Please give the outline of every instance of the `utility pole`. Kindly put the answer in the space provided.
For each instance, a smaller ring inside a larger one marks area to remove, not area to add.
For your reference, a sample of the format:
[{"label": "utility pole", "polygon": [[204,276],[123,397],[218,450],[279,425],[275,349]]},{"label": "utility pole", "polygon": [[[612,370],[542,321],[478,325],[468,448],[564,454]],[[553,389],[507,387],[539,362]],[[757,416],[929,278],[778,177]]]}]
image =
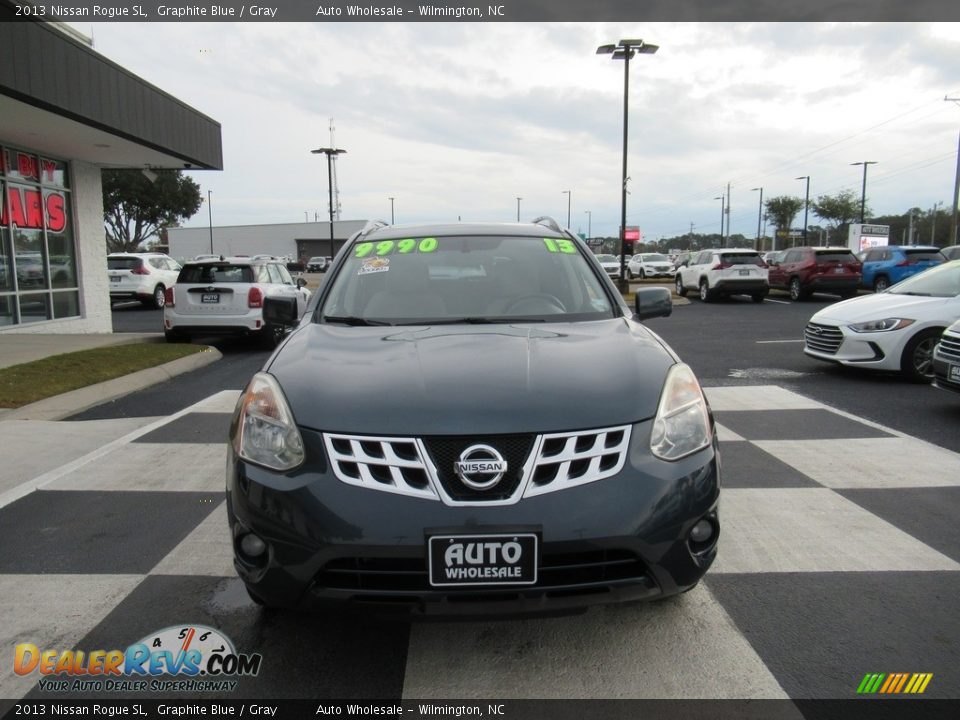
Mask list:
[{"label": "utility pole", "polygon": [[[950,244],[954,245],[958,244],[958,204],[960,204],[960,133],[958,133],[958,144],[957,161],[952,209],[952,222],[950,234]],[[960,98],[954,98],[945,96],[944,101],[954,102],[960,106]]]},{"label": "utility pole", "polygon": [[914,226],[913,228],[914,213],[912,207],[909,211],[909,220],[907,242],[908,245],[914,245]]},{"label": "utility pole", "polygon": [[930,244],[935,246],[935,238],[936,218],[938,210],[939,205],[942,204],[939,200],[934,205],[932,209],[931,222],[931,229]]},{"label": "utility pole", "polygon": [[723,248],[727,247],[730,234],[730,219],[731,199],[730,195],[731,191],[731,185],[728,181],[727,185],[726,216],[726,235],[723,244]]}]

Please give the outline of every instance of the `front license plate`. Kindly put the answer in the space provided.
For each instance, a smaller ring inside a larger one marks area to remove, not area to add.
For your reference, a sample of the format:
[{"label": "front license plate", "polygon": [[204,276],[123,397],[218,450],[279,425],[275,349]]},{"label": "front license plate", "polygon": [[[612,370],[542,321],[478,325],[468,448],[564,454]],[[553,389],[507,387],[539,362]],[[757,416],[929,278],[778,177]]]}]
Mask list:
[{"label": "front license plate", "polygon": [[742,276],[746,276],[750,275],[750,270],[740,270],[739,273]]},{"label": "front license plate", "polygon": [[463,535],[436,535],[428,538],[428,555],[431,586],[476,586],[531,585],[537,583],[538,555],[538,535],[530,533],[513,534]]},{"label": "front license plate", "polygon": [[219,303],[220,298],[219,294],[214,294],[204,293],[201,299],[202,303],[213,304]]},{"label": "front license plate", "polygon": [[948,372],[948,379],[953,382],[960,382],[960,365],[954,365],[950,364]]}]

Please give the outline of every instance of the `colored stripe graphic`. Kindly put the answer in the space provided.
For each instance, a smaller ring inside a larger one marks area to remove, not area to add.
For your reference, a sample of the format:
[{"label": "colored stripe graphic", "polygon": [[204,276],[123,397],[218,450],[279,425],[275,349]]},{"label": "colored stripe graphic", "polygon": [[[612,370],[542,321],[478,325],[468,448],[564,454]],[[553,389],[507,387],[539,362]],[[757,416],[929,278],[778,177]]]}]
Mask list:
[{"label": "colored stripe graphic", "polygon": [[857,688],[857,694],[923,694],[932,679],[933,673],[866,673]]}]

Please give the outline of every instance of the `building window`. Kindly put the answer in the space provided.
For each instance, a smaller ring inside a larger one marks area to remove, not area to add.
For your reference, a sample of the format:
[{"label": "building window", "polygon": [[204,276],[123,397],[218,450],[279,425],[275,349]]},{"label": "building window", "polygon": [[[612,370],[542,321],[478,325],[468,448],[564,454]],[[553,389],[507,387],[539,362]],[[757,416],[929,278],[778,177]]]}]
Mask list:
[{"label": "building window", "polygon": [[25,150],[0,146],[0,282],[0,326],[12,325],[80,316],[76,242],[73,226],[68,164],[64,161],[45,157]]}]

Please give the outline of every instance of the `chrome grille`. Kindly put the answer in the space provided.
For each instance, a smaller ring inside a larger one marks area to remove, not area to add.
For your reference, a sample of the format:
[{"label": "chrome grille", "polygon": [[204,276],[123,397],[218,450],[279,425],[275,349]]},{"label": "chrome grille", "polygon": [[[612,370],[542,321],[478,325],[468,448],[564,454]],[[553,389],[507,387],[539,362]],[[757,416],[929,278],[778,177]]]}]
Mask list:
[{"label": "chrome grille", "polygon": [[942,337],[937,348],[937,354],[945,360],[956,361],[960,362],[960,335],[954,335],[945,333]]},{"label": "chrome grille", "polygon": [[624,465],[630,434],[630,425],[596,430],[543,435],[524,496],[528,497],[596,481],[618,473]]},{"label": "chrome grille", "polygon": [[805,329],[804,334],[805,344],[807,348],[814,351],[833,355],[837,352],[843,340],[843,333],[838,327],[813,323],[808,323]]},{"label": "chrome grille", "polygon": [[[629,446],[631,425],[608,428],[531,436],[509,436],[517,447],[513,450],[503,449],[519,476],[515,481],[506,482],[503,488],[489,492],[466,494],[451,490],[452,458],[447,440],[460,447],[466,438],[428,438],[367,436],[327,433],[323,435],[324,443],[334,474],[340,481],[354,486],[441,501],[448,505],[505,505],[517,503],[523,497],[530,497],[561,490],[606,478],[618,473],[624,466]],[[472,443],[495,443],[505,437],[479,435],[470,439]],[[438,460],[451,466],[442,472],[437,465]],[[436,459],[431,455],[445,449]]]},{"label": "chrome grille", "polygon": [[379,490],[435,500],[439,499],[432,482],[421,444],[412,438],[401,438],[324,434],[324,442],[334,472],[338,479],[348,484]]}]

